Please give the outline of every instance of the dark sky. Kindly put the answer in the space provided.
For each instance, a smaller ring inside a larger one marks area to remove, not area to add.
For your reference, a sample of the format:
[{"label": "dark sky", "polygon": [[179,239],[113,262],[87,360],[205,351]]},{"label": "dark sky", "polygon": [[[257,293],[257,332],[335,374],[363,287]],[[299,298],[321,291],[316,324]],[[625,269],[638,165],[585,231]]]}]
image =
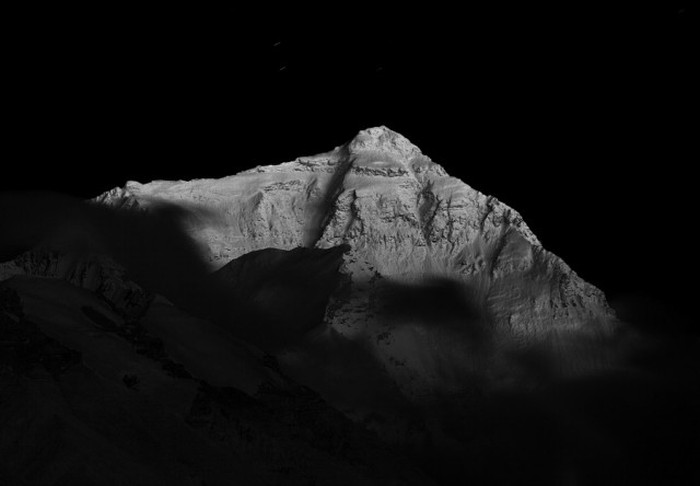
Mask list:
[{"label": "dark sky", "polygon": [[276,163],[332,149],[368,126],[385,125],[405,135],[454,176],[518,209],[546,247],[563,257],[577,272],[615,298],[627,292],[659,298],[666,306],[687,308],[692,298],[690,287],[680,280],[693,262],[695,213],[690,131],[690,20],[696,13],[683,2],[661,2],[634,9],[568,6],[553,9],[533,7],[478,7],[455,11],[421,8],[381,9],[357,4],[345,10],[279,9],[271,4],[244,10],[227,6],[133,10],[115,6],[84,9],[24,7],[8,16],[10,31],[3,48],[6,116],[10,125],[3,166],[17,172],[4,171],[2,189],[48,189],[88,198],[128,180],[177,179],[224,176],[260,164]]}]

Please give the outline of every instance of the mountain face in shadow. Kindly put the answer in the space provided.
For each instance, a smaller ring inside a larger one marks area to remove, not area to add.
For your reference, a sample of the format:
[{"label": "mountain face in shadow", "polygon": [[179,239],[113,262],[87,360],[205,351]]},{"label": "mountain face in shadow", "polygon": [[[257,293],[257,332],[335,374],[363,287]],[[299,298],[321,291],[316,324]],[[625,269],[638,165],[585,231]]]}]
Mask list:
[{"label": "mountain face in shadow", "polygon": [[[390,451],[371,434],[325,403],[318,394],[281,375],[271,359],[205,327],[189,328],[192,317],[176,311],[165,314],[170,323],[165,340],[157,338],[159,313],[158,301],[145,320],[126,322],[97,295],[60,280],[16,276],[0,285],[1,400],[0,477],[6,484],[184,484],[433,484],[427,477],[398,454]],[[207,381],[193,376],[188,370],[211,379]],[[176,340],[183,335],[193,341],[186,343]]]},{"label": "mountain face in shadow", "polygon": [[[326,484],[637,484],[649,477],[671,484],[694,472],[691,457],[698,438],[692,418],[697,402],[697,338],[678,329],[659,334],[646,325],[618,321],[602,294],[543,246],[515,210],[454,178],[401,135],[381,126],[360,132],[352,141],[327,153],[249,170],[224,179],[126,184],[85,203],[54,194],[7,194],[0,198],[2,221],[2,342],[5,347],[2,379],[16,388],[0,414],[3,423],[35,424],[9,430],[0,446],[13,460],[0,464],[0,479],[39,485],[91,480],[103,484],[231,484]],[[25,446],[9,454],[19,439]]]}]

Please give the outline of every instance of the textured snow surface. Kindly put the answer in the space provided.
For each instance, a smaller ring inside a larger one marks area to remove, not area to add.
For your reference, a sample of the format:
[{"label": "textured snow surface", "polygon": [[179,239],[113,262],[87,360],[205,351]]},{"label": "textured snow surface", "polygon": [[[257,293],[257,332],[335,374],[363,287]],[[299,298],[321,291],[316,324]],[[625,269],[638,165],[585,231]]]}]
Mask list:
[{"label": "textured snow surface", "polygon": [[[341,269],[341,282],[330,296],[322,324],[311,333],[305,347],[290,349],[279,357],[291,376],[320,390],[338,406],[361,415],[377,408],[352,402],[345,391],[358,376],[348,373],[348,361],[366,355],[387,378],[385,391],[413,403],[430,403],[436,395],[465,393],[465,377],[478,370],[491,369],[496,381],[527,379],[507,374],[514,367],[511,359],[544,344],[550,347],[558,374],[576,373],[606,365],[604,356],[585,347],[613,331],[616,321],[601,291],[581,279],[566,263],[543,247],[516,210],[454,178],[402,135],[381,126],[361,131],[352,141],[329,152],[276,165],[260,166],[226,178],[179,181],[130,182],[97,198],[100,202],[120,207],[147,207],[160,202],[175,203],[207,215],[206,228],[198,221],[192,221],[192,235],[206,247],[214,270],[251,251],[267,249],[328,248],[348,244]],[[339,341],[359,346],[351,352],[329,352]],[[266,301],[268,306],[285,306],[271,297]]]},{"label": "textured snow surface", "polygon": [[99,197],[100,201],[113,205],[146,207],[160,201],[175,202],[191,208],[206,208],[214,217],[204,229],[198,228],[193,236],[206,244],[212,264],[217,268],[248,252],[266,248],[291,249],[301,246],[323,248],[346,244],[351,246],[343,271],[359,283],[377,276],[405,281],[419,281],[427,277],[456,278],[478,287],[494,309],[514,327],[531,317],[578,321],[582,317],[609,317],[610,311],[601,292],[580,279],[562,260],[544,249],[516,210],[452,177],[404,137],[383,126],[362,131],[350,142],[330,152],[276,165],[257,167],[230,177],[187,181],[156,181],[145,184],[130,182]]}]

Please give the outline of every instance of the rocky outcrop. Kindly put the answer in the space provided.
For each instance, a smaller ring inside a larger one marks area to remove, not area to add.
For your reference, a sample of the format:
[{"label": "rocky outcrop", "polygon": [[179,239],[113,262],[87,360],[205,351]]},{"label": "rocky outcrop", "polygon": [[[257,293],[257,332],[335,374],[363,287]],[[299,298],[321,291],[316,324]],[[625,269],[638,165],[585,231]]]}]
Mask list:
[{"label": "rocky outcrop", "polygon": [[127,319],[137,319],[145,313],[153,297],[152,293],[146,290],[131,279],[123,267],[107,256],[79,257],[45,247],[38,247],[19,256],[12,264],[17,269],[15,273],[28,275],[61,279],[69,282],[77,286],[91,291],[103,298],[114,310]]}]

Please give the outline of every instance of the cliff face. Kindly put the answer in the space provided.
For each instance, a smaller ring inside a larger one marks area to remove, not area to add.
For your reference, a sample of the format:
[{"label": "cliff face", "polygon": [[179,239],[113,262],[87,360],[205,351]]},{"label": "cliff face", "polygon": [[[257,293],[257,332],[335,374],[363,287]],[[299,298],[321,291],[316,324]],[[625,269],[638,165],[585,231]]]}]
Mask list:
[{"label": "cliff face", "polygon": [[[302,246],[323,249],[348,244],[341,269],[341,284],[332,292],[323,320],[303,345],[280,354],[280,360],[292,376],[334,398],[335,405],[358,417],[367,417],[380,406],[350,399],[346,390],[356,376],[345,352],[352,342],[351,360],[371,360],[372,372],[381,371],[383,387],[412,406],[432,403],[438,395],[462,393],[471,386],[466,379],[487,370],[491,383],[530,382],[531,374],[544,373],[541,367],[523,365],[535,351],[546,347],[547,373],[568,374],[605,365],[607,357],[596,349],[595,340],[612,332],[615,319],[601,291],[581,279],[562,259],[544,249],[517,211],[455,179],[401,135],[380,126],[360,132],[352,141],[330,152],[276,165],[259,167],[218,180],[132,182],[97,199],[104,204],[143,207],[163,201],[205,210],[212,216],[207,227],[193,230],[193,236],[205,245],[213,268],[218,268],[248,252],[269,248],[289,250]],[[267,299],[267,306],[276,306],[274,295]],[[332,354],[328,349],[339,346],[344,349]]]}]

